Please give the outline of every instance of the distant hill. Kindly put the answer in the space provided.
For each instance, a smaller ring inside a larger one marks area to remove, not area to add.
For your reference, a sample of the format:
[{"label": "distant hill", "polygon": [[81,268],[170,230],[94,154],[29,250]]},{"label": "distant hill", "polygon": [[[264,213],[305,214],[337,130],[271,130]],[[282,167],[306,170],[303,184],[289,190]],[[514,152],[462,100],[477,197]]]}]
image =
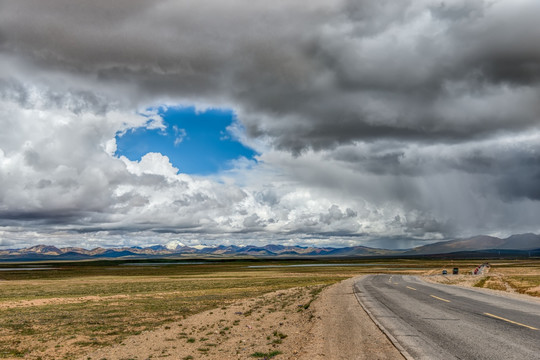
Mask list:
[{"label": "distant hill", "polygon": [[540,235],[528,233],[515,235],[503,239],[496,237],[483,235],[434,243],[407,250],[393,250],[372,248],[363,246],[347,247],[342,248],[290,246],[271,244],[264,246],[238,246],[234,245],[200,246],[191,247],[180,243],[168,244],[167,246],[157,245],[146,247],[99,248],[89,249],[74,247],[59,248],[48,245],[38,245],[22,249],[16,249],[0,250],[0,261],[74,260],[95,259],[106,258],[110,259],[119,258],[215,257],[307,257],[353,257],[374,256],[378,257],[397,256],[411,257],[418,256],[434,256],[448,254],[467,257],[482,256],[493,256],[503,254],[528,255],[532,250],[535,255],[540,248]]},{"label": "distant hill", "polygon": [[403,255],[417,255],[440,254],[477,251],[486,250],[522,250],[526,251],[540,248],[540,235],[532,234],[525,234],[513,235],[505,239],[501,239],[497,237],[487,236],[482,235],[469,238],[446,241],[421,246],[404,252]]},{"label": "distant hill", "polygon": [[540,235],[529,233],[524,234],[513,235],[505,239],[503,244],[497,248],[499,249],[525,250],[540,249]]}]

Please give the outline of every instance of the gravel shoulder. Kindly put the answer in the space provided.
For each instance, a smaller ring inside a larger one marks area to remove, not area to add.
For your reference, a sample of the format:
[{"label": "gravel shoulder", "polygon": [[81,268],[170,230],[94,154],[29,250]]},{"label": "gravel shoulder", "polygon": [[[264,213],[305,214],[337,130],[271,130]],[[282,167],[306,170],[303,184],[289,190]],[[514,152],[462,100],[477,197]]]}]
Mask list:
[{"label": "gravel shoulder", "polygon": [[387,338],[373,322],[362,308],[353,292],[353,284],[356,278],[344,281],[329,288],[323,292],[318,300],[314,305],[315,311],[318,315],[318,319],[308,334],[306,344],[299,359],[305,360],[314,359],[403,359],[403,357]]},{"label": "gravel shoulder", "polygon": [[354,279],[349,279],[325,288],[319,287],[296,288],[274,292],[255,298],[240,301],[222,308],[210,310],[187,318],[179,322],[167,324],[158,329],[127,338],[121,344],[100,349],[81,358],[86,360],[91,359],[142,359],[161,358],[184,359],[253,359],[260,358],[313,360],[314,359],[397,359],[402,358],[400,354],[386,337],[371,320],[359,304],[352,290]]}]

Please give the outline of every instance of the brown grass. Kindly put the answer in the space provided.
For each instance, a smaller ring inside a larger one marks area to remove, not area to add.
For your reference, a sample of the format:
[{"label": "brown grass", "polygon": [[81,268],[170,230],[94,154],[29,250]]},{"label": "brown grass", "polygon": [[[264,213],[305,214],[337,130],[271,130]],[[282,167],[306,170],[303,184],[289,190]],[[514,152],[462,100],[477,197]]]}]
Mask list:
[{"label": "brown grass", "polygon": [[482,288],[486,288],[499,291],[514,292],[535,296],[540,296],[540,260],[517,260],[515,261],[495,261],[491,263],[491,267],[488,274],[481,276],[475,276],[470,274],[439,276],[440,275],[429,277],[434,281],[454,285],[472,286]]},{"label": "brown grass", "polygon": [[[122,343],[127,337],[171,323],[205,310],[222,308],[239,299],[250,298],[278,290],[299,287],[327,285],[359,274],[382,273],[425,274],[458,265],[462,269],[473,269],[477,264],[473,261],[454,262],[418,260],[386,260],[372,261],[345,260],[334,262],[334,266],[326,267],[264,268],[248,268],[249,265],[275,265],[307,262],[256,262],[240,261],[185,265],[141,266],[121,266],[119,261],[68,263],[54,263],[54,269],[34,272],[28,271],[0,272],[0,336],[0,358],[71,359],[108,345]],[[532,264],[526,267],[535,275],[513,272],[507,283],[525,293],[539,284],[540,266]],[[353,267],[341,265],[355,262],[373,265]],[[509,271],[516,270],[511,266],[503,268]],[[305,310],[311,305],[307,301]]]}]

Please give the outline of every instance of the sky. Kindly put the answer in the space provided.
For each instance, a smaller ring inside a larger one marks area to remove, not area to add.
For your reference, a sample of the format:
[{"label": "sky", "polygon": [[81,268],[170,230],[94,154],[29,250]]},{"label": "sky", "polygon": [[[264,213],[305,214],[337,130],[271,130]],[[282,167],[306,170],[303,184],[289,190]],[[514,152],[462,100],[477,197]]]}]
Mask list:
[{"label": "sky", "polygon": [[540,231],[540,11],[538,0],[449,1],[411,0],[330,0],[257,2],[242,0],[153,1],[133,0],[78,2],[67,0],[0,0],[0,248],[15,248],[41,244],[84,247],[143,246],[179,241],[185,244],[275,244],[313,246],[375,246],[406,248],[441,240],[484,234],[497,236]]},{"label": "sky", "polygon": [[233,162],[239,158],[254,160],[255,151],[244,145],[226,129],[235,122],[233,110],[213,109],[207,109],[199,111],[193,107],[168,107],[157,112],[163,120],[163,127],[155,129],[149,129],[145,126],[134,128],[116,134],[116,157],[124,156],[132,161],[139,161],[147,154],[151,152],[167,156],[172,165],[183,173],[189,174],[208,175],[235,167]]}]

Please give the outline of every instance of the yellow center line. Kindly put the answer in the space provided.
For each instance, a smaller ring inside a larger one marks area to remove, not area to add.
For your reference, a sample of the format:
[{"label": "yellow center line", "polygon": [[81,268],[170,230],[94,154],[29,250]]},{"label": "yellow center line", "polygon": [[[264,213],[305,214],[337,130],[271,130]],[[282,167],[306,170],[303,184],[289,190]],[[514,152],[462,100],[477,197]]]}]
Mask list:
[{"label": "yellow center line", "polygon": [[434,295],[429,295],[432,297],[445,302],[449,302],[448,303],[452,301],[448,300],[438,297]]},{"label": "yellow center line", "polygon": [[392,283],[395,285],[400,285],[397,283]]},{"label": "yellow center line", "polygon": [[418,290],[414,288],[409,286],[406,286],[407,288],[413,290]]},{"label": "yellow center line", "polygon": [[540,330],[536,328],[531,326],[530,326],[517,322],[501,317],[489,313],[485,313],[483,314],[497,319],[499,319],[510,323],[528,328],[534,330]]}]

